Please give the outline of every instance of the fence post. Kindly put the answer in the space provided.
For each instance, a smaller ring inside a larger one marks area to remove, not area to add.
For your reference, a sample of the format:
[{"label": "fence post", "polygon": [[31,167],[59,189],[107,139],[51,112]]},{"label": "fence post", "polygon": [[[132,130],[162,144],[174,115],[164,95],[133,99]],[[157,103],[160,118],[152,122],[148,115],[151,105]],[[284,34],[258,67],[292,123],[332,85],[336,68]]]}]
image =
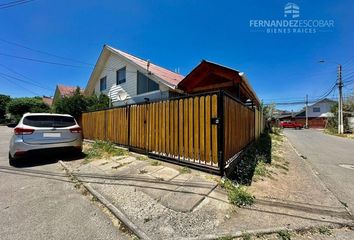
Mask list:
[{"label": "fence post", "polygon": [[218,125],[217,141],[218,151],[218,163],[220,170],[220,175],[223,176],[224,174],[225,161],[224,158],[224,91],[222,90],[221,89],[218,93],[217,111]]}]

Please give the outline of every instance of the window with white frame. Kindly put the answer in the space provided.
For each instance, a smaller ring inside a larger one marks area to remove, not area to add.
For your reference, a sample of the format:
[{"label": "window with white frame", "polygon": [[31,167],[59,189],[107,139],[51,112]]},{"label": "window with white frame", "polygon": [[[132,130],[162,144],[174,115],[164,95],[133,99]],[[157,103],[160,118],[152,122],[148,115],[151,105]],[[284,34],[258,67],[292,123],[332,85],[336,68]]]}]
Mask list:
[{"label": "window with white frame", "polygon": [[137,94],[142,94],[148,92],[159,90],[159,84],[149,78],[143,74],[138,71],[137,74]]}]

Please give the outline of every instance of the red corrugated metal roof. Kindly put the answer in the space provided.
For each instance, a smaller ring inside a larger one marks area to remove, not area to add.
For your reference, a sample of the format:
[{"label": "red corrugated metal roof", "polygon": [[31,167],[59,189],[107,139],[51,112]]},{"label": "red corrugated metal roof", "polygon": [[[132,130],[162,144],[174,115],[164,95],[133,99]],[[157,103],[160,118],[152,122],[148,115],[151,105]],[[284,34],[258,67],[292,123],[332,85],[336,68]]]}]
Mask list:
[{"label": "red corrugated metal roof", "polygon": [[[155,75],[161,79],[174,86],[176,86],[184,77],[184,76],[169,70],[161,67],[150,62],[149,67],[149,71],[154,75]],[[105,46],[111,49],[113,51],[123,56],[141,67],[145,69],[147,69],[148,61],[134,56],[122,51],[109,46]]]},{"label": "red corrugated metal roof", "polygon": [[43,102],[49,106],[52,106],[53,100],[53,98],[51,97],[43,96],[42,99]]},{"label": "red corrugated metal roof", "polygon": [[[77,88],[77,86],[71,86],[59,85],[57,86],[61,96],[69,96],[73,94]],[[84,89],[80,89],[80,92],[83,93],[84,91]]]}]

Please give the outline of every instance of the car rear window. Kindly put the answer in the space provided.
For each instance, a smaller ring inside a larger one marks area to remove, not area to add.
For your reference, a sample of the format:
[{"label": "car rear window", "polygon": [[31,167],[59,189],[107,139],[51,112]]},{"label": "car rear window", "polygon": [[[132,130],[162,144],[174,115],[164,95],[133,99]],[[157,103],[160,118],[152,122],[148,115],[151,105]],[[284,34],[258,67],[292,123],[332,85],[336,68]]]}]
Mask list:
[{"label": "car rear window", "polygon": [[38,127],[54,127],[59,128],[64,127],[68,127],[76,125],[76,123],[73,117],[63,116],[28,116],[24,118],[23,123],[24,124],[29,126]]}]

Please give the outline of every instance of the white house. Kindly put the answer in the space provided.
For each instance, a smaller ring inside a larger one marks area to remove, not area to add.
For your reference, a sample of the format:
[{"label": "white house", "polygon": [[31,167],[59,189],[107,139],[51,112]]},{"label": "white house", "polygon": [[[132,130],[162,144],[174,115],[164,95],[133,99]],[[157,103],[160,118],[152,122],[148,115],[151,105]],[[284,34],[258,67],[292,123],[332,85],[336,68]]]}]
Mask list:
[{"label": "white house", "polygon": [[84,92],[85,95],[97,94],[98,95],[102,93],[107,95],[111,98],[113,106],[117,106],[134,103],[147,101],[157,99],[164,99],[179,93],[176,89],[177,84],[185,77],[182,75],[156,65],[147,60],[144,60],[119,50],[107,45],[105,45],[98,59]]},{"label": "white house", "polygon": [[[324,99],[319,101],[309,106],[308,107],[308,117],[311,118],[324,118],[333,117],[333,113],[331,113],[331,109],[335,103],[335,101],[326,98]],[[304,110],[299,113],[295,116],[305,116],[305,110]]]},{"label": "white house", "polygon": [[[334,116],[332,112],[331,113],[331,109],[335,103],[335,101],[325,98],[309,106],[308,107],[308,125],[309,127],[318,128],[325,128],[327,124],[328,118],[330,118]],[[306,115],[305,110],[301,110],[298,114],[295,115],[294,120],[301,122],[305,125],[305,121]]]}]

